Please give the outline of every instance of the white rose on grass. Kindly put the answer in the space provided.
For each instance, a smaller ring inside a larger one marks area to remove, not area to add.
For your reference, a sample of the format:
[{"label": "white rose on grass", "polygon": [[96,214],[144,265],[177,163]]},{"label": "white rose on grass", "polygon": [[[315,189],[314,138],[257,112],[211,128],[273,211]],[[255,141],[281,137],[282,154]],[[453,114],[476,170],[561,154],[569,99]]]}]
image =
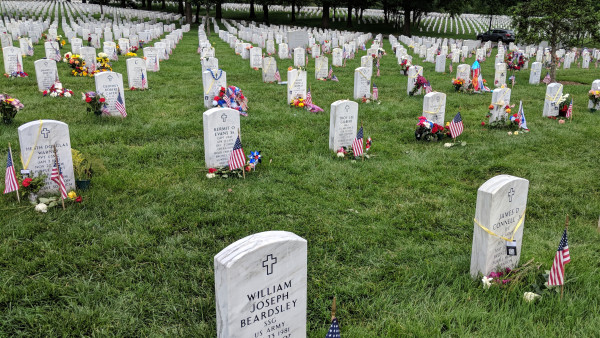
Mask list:
[{"label": "white rose on grass", "polygon": [[343,152],[338,152],[337,155],[337,157],[344,157],[345,156]]},{"label": "white rose on grass", "polygon": [[109,56],[105,53],[102,52],[98,54],[98,57],[102,58],[106,58]]},{"label": "white rose on grass", "polygon": [[40,203],[35,206],[35,211],[45,213],[47,212],[47,205],[43,203]]},{"label": "white rose on grass", "polygon": [[491,282],[493,279],[494,278],[490,278],[485,276],[482,278],[483,288],[485,289],[489,289],[491,286]]},{"label": "white rose on grass", "polygon": [[530,302],[531,302],[539,298],[541,298],[541,295],[531,292],[525,292],[523,297],[525,301]]},{"label": "white rose on grass", "polygon": [[206,174],[206,177],[210,179],[210,178],[214,178],[216,175],[213,173],[210,173]]},{"label": "white rose on grass", "polygon": [[69,97],[71,97],[71,94],[69,92],[65,92],[64,95],[64,96],[68,98]]},{"label": "white rose on grass", "polygon": [[450,143],[445,143],[444,146],[445,147],[447,148],[452,147],[452,144]]},{"label": "white rose on grass", "polygon": [[58,94],[55,92],[53,92],[49,94],[51,95],[49,96],[53,97],[57,97]]}]

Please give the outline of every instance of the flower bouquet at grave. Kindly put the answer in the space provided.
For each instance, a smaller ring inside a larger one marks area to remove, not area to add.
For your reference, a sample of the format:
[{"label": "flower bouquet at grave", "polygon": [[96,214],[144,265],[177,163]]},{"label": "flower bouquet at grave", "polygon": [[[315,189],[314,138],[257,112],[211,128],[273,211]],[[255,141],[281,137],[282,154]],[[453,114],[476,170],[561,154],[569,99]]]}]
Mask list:
[{"label": "flower bouquet at grave", "polygon": [[233,109],[238,110],[242,116],[248,116],[248,99],[244,96],[242,91],[239,87],[233,86],[226,87],[228,88],[222,87],[221,88],[218,95],[214,97],[212,103],[213,107],[225,107]]},{"label": "flower bouquet at grave", "polygon": [[454,86],[455,91],[464,91],[463,87],[465,86],[465,80],[463,79],[458,78],[454,78],[452,81],[452,85]]},{"label": "flower bouquet at grave", "polygon": [[528,58],[526,58],[523,54],[519,53],[514,53],[516,52],[512,51],[506,55],[505,58],[505,62],[507,65],[507,69],[509,70],[518,71],[523,67],[524,67],[525,62],[527,62]]},{"label": "flower bouquet at grave", "polygon": [[[518,129],[520,124],[520,116],[516,113],[511,115],[512,109],[514,106],[505,105],[504,110],[508,117],[508,120],[504,115],[498,120],[489,123],[489,128],[497,128],[497,129],[501,128]],[[488,108],[490,111],[494,109],[494,104],[490,104]],[[489,119],[491,113],[488,113],[485,117]],[[482,125],[485,125],[485,122],[482,122]],[[512,133],[508,134],[511,135]],[[519,132],[514,132],[517,133]]]},{"label": "flower bouquet at grave", "polygon": [[412,64],[408,59],[404,59],[400,64],[401,71],[404,73],[402,74],[406,76],[409,68],[413,65]]},{"label": "flower bouquet at grave", "polygon": [[13,119],[16,115],[18,111],[25,107],[17,98],[13,98],[6,94],[0,94],[0,108],[2,115],[2,119],[3,123],[7,124],[11,124]]},{"label": "flower bouquet at grave", "polygon": [[92,112],[96,115],[100,116],[101,115],[108,115],[110,114],[107,107],[105,102],[105,98],[101,95],[100,95],[95,92],[91,91],[86,93],[82,93],[82,100],[88,104],[87,111]]},{"label": "flower bouquet at grave", "polygon": [[130,46],[129,51],[130,52],[135,54],[136,53],[137,53],[139,48],[137,47],[139,46]]},{"label": "flower bouquet at grave", "polygon": [[55,40],[57,43],[60,49],[61,48],[66,44],[66,41],[62,39],[62,37],[63,36],[59,35],[55,38]]},{"label": "flower bouquet at grave", "polygon": [[244,171],[247,172],[255,171],[257,165],[262,162],[262,156],[260,151],[251,151],[250,155],[247,155],[248,159],[243,167],[233,170],[229,170],[229,167],[213,168],[209,168],[208,172],[205,176],[210,179],[217,177],[226,179],[227,178],[239,178],[244,177]]},{"label": "flower bouquet at grave", "polygon": [[107,54],[105,53],[99,53],[97,58],[96,59],[97,64],[97,68],[95,72],[94,73],[106,72],[107,71],[112,71],[112,64],[111,64]]},{"label": "flower bouquet at grave", "polygon": [[596,110],[594,107],[596,107],[600,101],[600,90],[590,90],[588,93],[588,97],[591,102],[592,100],[593,107],[589,109],[591,112],[595,112]]},{"label": "flower bouquet at grave", "polygon": [[137,57],[137,54],[133,52],[129,51],[131,52],[128,52],[124,55],[127,57]]},{"label": "flower bouquet at grave", "polygon": [[429,120],[425,116],[421,116],[418,121],[416,130],[415,131],[415,136],[417,141],[425,141],[429,142],[442,140],[444,136],[449,133],[449,127],[445,128],[445,127],[437,124]]},{"label": "flower bouquet at grave", "polygon": [[424,88],[428,85],[430,89],[431,88],[426,78],[421,75],[417,75],[416,81],[414,86],[410,93],[409,94],[410,96],[414,96],[419,89]]},{"label": "flower bouquet at grave", "polygon": [[22,199],[29,198],[30,202],[35,203],[38,193],[45,184],[46,176],[40,173],[36,177],[22,176],[21,174],[21,182],[19,190],[19,194]]},{"label": "flower bouquet at grave", "polygon": [[571,98],[570,94],[565,94],[558,100],[559,110],[559,117],[566,117],[567,111],[569,107]]},{"label": "flower bouquet at grave", "polygon": [[11,74],[5,73],[4,76],[10,79],[19,78],[21,78],[28,77],[28,73],[21,71],[17,71],[10,73]]},{"label": "flower bouquet at grave", "polygon": [[46,33],[42,33],[41,37],[43,41],[47,41],[47,34]]},{"label": "flower bouquet at grave", "polygon": [[50,88],[45,90],[43,93],[44,97],[48,96],[53,97],[65,97],[69,98],[73,95],[73,91],[72,90],[63,88],[62,84],[60,81],[56,81]]},{"label": "flower bouquet at grave", "polygon": [[70,191],[67,196],[63,201],[60,196],[40,197],[36,200],[30,200],[31,203],[35,205],[34,210],[38,212],[45,213],[47,212],[49,208],[57,207],[63,205],[63,202],[66,204],[70,204],[81,203],[83,200],[81,195],[77,195],[76,191]]},{"label": "flower bouquet at grave", "polygon": [[121,50],[119,44],[116,44],[115,46],[117,55],[121,55]]},{"label": "flower bouquet at grave", "polygon": [[81,57],[80,55],[76,54],[65,53],[65,62],[67,62],[72,69],[71,74],[76,77],[78,76],[82,76],[83,77],[88,76],[88,71],[86,66],[85,68],[85,62]]}]

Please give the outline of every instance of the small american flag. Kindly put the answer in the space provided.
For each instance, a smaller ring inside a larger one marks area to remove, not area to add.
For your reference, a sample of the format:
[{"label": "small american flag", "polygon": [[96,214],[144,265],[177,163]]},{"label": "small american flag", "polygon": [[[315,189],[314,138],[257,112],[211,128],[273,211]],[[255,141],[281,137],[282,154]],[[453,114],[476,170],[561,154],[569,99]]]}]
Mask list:
[{"label": "small american flag", "polygon": [[373,85],[373,91],[372,98],[374,101],[378,100],[378,89],[376,85],[374,83]]},{"label": "small american flag", "polygon": [[19,72],[19,73],[23,71],[22,65],[21,64],[18,60],[17,58],[17,72]]},{"label": "small american flag", "polygon": [[463,123],[462,118],[460,112],[458,112],[454,118],[450,123],[449,127],[450,129],[450,133],[452,138],[455,138],[460,135],[463,131]]},{"label": "small american flag", "polygon": [[573,99],[571,99],[571,101],[567,110],[566,114],[566,118],[570,118],[572,117],[573,105]]},{"label": "small american flag", "polygon": [[547,73],[546,75],[542,81],[543,82],[546,84],[550,84],[551,80],[551,78],[548,72]]},{"label": "small american flag", "polygon": [[334,317],[332,321],[331,325],[328,332],[327,333],[325,338],[341,338],[341,335],[339,326],[337,318]]},{"label": "small american flag", "polygon": [[125,107],[124,102],[119,91],[117,99],[115,103],[115,107],[119,112],[122,116],[122,117],[126,117],[127,115]]},{"label": "small american flag", "polygon": [[275,80],[276,78],[277,82],[281,82],[281,78],[280,73],[278,68],[277,67],[274,77],[275,75]]},{"label": "small american flag", "polygon": [[568,245],[567,230],[565,229],[557,250],[550,272],[548,281],[548,285],[564,285],[564,265],[570,262],[570,255]]},{"label": "small american flag", "polygon": [[328,79],[331,79],[333,75],[333,69],[331,65],[328,73]]},{"label": "small american flag", "polygon": [[453,71],[453,67],[452,62],[449,66],[449,72],[452,73]]},{"label": "small american flag", "polygon": [[159,61],[157,56],[155,56],[154,61],[154,70],[155,72],[159,70]]},{"label": "small american flag", "polygon": [[28,42],[28,54],[29,56],[33,56],[34,54],[34,50],[32,45],[31,42]]},{"label": "small american flag", "polygon": [[59,50],[59,49],[54,48],[55,52],[55,61],[60,62],[62,58],[61,54]]},{"label": "small american flag", "polygon": [[6,171],[5,178],[5,185],[4,194],[9,193],[15,191],[19,189],[19,186],[14,167],[14,164],[12,160],[11,152],[9,149],[8,155]]},{"label": "small american flag", "polygon": [[379,77],[380,77],[380,60],[381,59],[377,58],[376,65],[377,71],[376,76]]},{"label": "small american flag", "polygon": [[60,169],[60,165],[55,161],[51,174],[51,180],[58,184],[60,193],[62,199],[66,199],[67,197],[66,187],[64,182],[64,178],[63,177],[62,172]]},{"label": "small american flag", "polygon": [[332,74],[331,81],[338,82],[339,82],[338,78],[334,75],[333,76]]},{"label": "small american flag", "polygon": [[312,97],[310,87],[306,95],[305,104],[312,104]]},{"label": "small american flag", "polygon": [[226,94],[224,94],[223,97],[223,99],[227,105],[227,107],[230,107],[231,105],[231,101],[228,95]]},{"label": "small american flag", "polygon": [[230,170],[234,170],[243,167],[245,163],[245,156],[242,147],[241,141],[239,135],[238,135],[228,162],[228,165]]},{"label": "small american flag", "polygon": [[113,48],[112,51],[112,56],[111,58],[116,61],[118,61],[118,56],[116,48]]},{"label": "small american flag", "polygon": [[143,71],[141,71],[141,83],[142,89],[145,89],[147,85],[147,81]]},{"label": "small american flag", "polygon": [[519,128],[523,129],[523,130],[527,131],[529,130],[526,123],[526,119],[524,115],[523,104],[522,106],[522,101],[520,101],[519,111],[518,114],[520,119],[519,124]]},{"label": "small american flag", "polygon": [[356,137],[354,140],[352,145],[353,153],[355,157],[360,156],[363,154],[363,128],[362,125],[358,132]]}]

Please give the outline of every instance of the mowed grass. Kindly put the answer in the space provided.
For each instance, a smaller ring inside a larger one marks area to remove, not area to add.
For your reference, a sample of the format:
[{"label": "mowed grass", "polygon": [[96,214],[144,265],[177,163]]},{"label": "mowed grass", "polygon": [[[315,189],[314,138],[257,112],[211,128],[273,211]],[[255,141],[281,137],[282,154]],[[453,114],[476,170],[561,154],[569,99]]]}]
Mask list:
[{"label": "mowed grass", "polygon": [[[384,45],[388,53],[381,61],[381,78],[373,78],[380,91],[381,104],[360,104],[359,113],[367,137],[373,137],[372,159],[362,162],[339,161],[328,148],[329,105],[338,99],[352,99],[354,68],[359,66],[363,50],[343,68],[333,69],[340,83],[314,81],[314,63],[311,59],[307,72],[314,102],[326,110],[319,115],[288,107],[285,86],[261,83],[261,75],[214,34],[209,37],[229,84],[241,87],[250,101],[250,116],[241,120],[244,150],[262,150],[263,163],[245,179],[206,179],[202,119],[203,108],[200,58],[197,53],[197,28],[186,34],[168,61],[162,62],[160,73],[148,73],[150,91],[126,91],[128,118],[98,118],[87,111],[78,94],[72,99],[44,98],[37,90],[32,62],[44,54],[42,44],[35,45],[36,56],[24,59],[27,79],[0,79],[0,90],[20,99],[25,105],[11,126],[0,125],[0,144],[12,143],[14,155],[19,153],[17,126],[40,118],[64,121],[69,125],[72,147],[102,159],[108,172],[93,178],[91,190],[82,193],[85,203],[38,214],[26,203],[17,204],[12,194],[2,196],[0,236],[0,336],[191,336],[212,337],[216,336],[213,258],[223,248],[246,235],[269,230],[288,230],[308,240],[308,336],[323,337],[329,327],[331,299],[336,295],[341,331],[346,337],[451,336],[595,336],[600,329],[598,280],[600,276],[598,220],[600,212],[598,114],[587,111],[587,92],[600,70],[558,70],[558,80],[578,81],[582,85],[565,85],[565,92],[574,95],[574,120],[563,124],[541,117],[546,85],[530,86],[527,71],[518,72],[511,103],[522,100],[531,133],[508,136],[506,131],[482,127],[492,94],[470,95],[453,93],[452,74],[435,74],[433,64],[418,62],[435,90],[447,93],[447,122],[460,109],[466,129],[459,139],[468,145],[445,149],[441,143],[417,143],[414,139],[415,123],[422,110],[423,96],[407,97],[407,78],[401,75],[387,39]],[[485,290],[468,276],[477,188],[498,173],[528,178],[530,185],[521,262],[535,258],[542,270],[550,268],[567,215],[571,215],[569,238],[572,262],[566,266],[565,296],[545,295],[537,304],[523,302],[523,292],[532,290],[533,274],[510,290]],[[76,92],[94,90],[94,79],[71,78],[66,64],[58,64],[62,83]],[[483,76],[493,83],[493,58],[483,62]],[[127,77],[124,57],[112,66]],[[277,60],[284,79],[291,60]]]}]

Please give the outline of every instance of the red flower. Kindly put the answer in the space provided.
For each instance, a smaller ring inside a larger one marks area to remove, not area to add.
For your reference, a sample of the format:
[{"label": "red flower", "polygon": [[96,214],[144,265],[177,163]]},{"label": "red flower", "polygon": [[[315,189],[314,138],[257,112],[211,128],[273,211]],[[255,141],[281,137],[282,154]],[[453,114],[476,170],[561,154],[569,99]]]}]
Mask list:
[{"label": "red flower", "polygon": [[82,202],[82,198],[83,197],[79,196],[75,199],[75,202],[80,203]]},{"label": "red flower", "polygon": [[219,96],[215,96],[213,100],[218,101],[219,101],[220,97],[219,99]]},{"label": "red flower", "polygon": [[251,166],[246,166],[244,169],[248,172],[252,171],[251,170]]},{"label": "red flower", "polygon": [[87,96],[89,97],[86,97],[85,101],[88,103],[90,103],[92,101],[91,97]]},{"label": "red flower", "polygon": [[22,185],[23,187],[27,187],[31,184],[32,180],[33,179],[28,177],[23,180]]},{"label": "red flower", "polygon": [[99,101],[100,103],[104,103],[105,102],[105,98],[100,98]]},{"label": "red flower", "polygon": [[217,169],[213,168],[209,168],[208,172],[211,173],[213,173],[217,171]]},{"label": "red flower", "polygon": [[482,126],[485,126],[485,122],[483,120],[481,123]]},{"label": "red flower", "polygon": [[43,93],[43,96],[45,96],[49,93],[48,92],[46,89]]}]

